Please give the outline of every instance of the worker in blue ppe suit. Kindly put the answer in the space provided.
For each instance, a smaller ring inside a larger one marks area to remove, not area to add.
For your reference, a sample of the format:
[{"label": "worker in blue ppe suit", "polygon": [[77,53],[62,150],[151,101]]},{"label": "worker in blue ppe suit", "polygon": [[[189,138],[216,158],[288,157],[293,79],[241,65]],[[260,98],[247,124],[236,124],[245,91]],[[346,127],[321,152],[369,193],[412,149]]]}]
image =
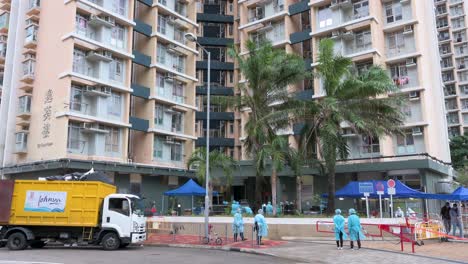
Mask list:
[{"label": "worker in blue ppe suit", "polygon": [[257,244],[259,245],[263,245],[263,243],[261,241],[262,237],[266,237],[268,234],[268,226],[264,217],[263,214],[264,213],[262,209],[259,209],[257,214],[254,219],[255,223],[255,229],[257,232]]},{"label": "worker in blue ppe suit", "polygon": [[362,229],[359,216],[356,215],[356,211],[353,209],[349,209],[348,223],[348,227],[350,238],[350,243],[351,249],[355,250],[354,249],[354,246],[353,241],[357,241],[358,249],[362,248],[361,247],[361,239],[364,239],[365,237],[362,232],[361,229]]},{"label": "worker in blue ppe suit", "polygon": [[268,202],[268,204],[266,206],[266,213],[268,216],[273,215],[273,207],[271,203],[272,202]]},{"label": "worker in blue ppe suit", "polygon": [[244,224],[242,215],[241,210],[242,209],[238,208],[236,214],[235,212],[232,226],[233,230],[234,238],[234,242],[237,242],[238,235],[240,235],[240,237],[242,240],[242,241],[246,240],[243,233],[244,231]]},{"label": "worker in blue ppe suit", "polygon": [[335,238],[338,250],[342,250],[343,248],[343,240],[347,238],[347,236],[345,232],[345,219],[341,214],[341,210],[336,208],[335,212],[335,216],[333,218],[334,226]]},{"label": "worker in blue ppe suit", "polygon": [[237,211],[238,208],[240,208],[239,202],[235,201],[233,201],[231,207],[231,215],[234,215]]}]

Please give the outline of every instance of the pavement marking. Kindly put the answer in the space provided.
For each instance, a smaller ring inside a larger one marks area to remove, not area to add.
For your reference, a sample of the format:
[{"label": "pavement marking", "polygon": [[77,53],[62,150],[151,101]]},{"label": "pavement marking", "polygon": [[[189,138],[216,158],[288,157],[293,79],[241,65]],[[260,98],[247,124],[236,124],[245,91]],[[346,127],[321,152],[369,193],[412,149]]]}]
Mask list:
[{"label": "pavement marking", "polygon": [[0,260],[0,264],[65,264],[63,263],[47,262],[30,261],[12,261]]}]

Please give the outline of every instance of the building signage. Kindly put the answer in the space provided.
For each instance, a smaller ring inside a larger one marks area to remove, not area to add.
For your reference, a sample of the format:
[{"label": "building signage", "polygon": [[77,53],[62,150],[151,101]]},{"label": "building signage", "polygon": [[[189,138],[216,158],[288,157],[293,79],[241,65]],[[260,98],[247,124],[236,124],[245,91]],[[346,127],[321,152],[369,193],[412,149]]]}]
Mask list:
[{"label": "building signage", "polygon": [[67,192],[62,192],[40,191],[27,191],[25,200],[24,211],[37,212],[64,212],[66,203],[67,196]]}]

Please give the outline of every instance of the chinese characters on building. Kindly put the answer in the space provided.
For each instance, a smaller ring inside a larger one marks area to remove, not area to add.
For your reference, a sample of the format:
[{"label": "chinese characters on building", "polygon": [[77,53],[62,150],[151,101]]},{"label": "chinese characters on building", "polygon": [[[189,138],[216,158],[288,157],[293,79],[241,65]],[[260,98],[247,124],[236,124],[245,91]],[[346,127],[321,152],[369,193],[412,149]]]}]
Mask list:
[{"label": "chinese characters on building", "polygon": [[51,106],[53,99],[53,92],[50,88],[46,93],[46,95],[44,99],[44,105],[42,119],[43,119],[42,134],[43,139],[45,139],[49,138],[50,134],[50,123],[52,115],[52,104]]}]

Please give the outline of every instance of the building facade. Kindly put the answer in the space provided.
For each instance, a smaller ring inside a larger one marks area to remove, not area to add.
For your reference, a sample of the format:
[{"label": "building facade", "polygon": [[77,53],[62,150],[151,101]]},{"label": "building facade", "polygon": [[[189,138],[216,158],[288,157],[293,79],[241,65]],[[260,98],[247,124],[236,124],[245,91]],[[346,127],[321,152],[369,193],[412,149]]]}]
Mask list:
[{"label": "building facade", "polygon": [[[447,125],[445,117],[443,79],[438,53],[436,18],[434,8],[415,1],[325,0],[298,1],[290,0],[209,0],[203,1],[181,0],[122,0],[14,1],[0,0],[0,72],[4,73],[1,105],[0,156],[2,177],[29,178],[92,168],[105,171],[121,191],[139,193],[154,201],[160,201],[164,190],[184,183],[186,178],[195,176],[186,164],[195,147],[206,146],[207,114],[210,110],[210,149],[217,149],[239,161],[234,173],[233,188],[217,187],[223,193],[232,193],[229,198],[254,200],[255,171],[242,143],[245,133],[243,128],[249,117],[249,110],[237,111],[215,99],[240,95],[236,84],[246,82],[228,51],[231,45],[237,47],[242,55],[249,56],[244,43],[248,39],[258,42],[268,39],[275,48],[298,54],[305,59],[307,69],[314,70],[318,42],[324,38],[334,39],[336,53],[351,58],[358,72],[373,64],[383,65],[399,89],[398,93],[408,97],[404,135],[379,138],[352,134],[344,123],[343,130],[352,152],[346,161],[339,161],[337,168],[337,187],[344,185],[351,180],[382,179],[396,178],[413,187],[431,192],[446,192],[439,183],[451,175]],[[319,175],[318,168],[306,168],[301,179],[304,207],[314,204],[313,196],[326,191],[326,178]],[[291,94],[305,100],[319,100],[325,96],[320,79],[305,81],[287,88]],[[296,177],[288,170],[279,173],[279,202],[296,200]],[[296,144],[301,124],[293,124],[277,133],[288,136],[291,146]],[[210,108],[206,107],[208,82],[214,99]],[[187,32],[196,35],[201,46],[185,39]],[[208,80],[208,57],[204,50],[211,52],[211,76]],[[264,199],[269,199],[269,192],[265,192]]]},{"label": "building facade", "polygon": [[452,0],[448,1],[434,0],[436,21],[436,26],[438,31],[439,51],[441,58],[442,75],[444,84],[444,94],[449,136],[454,136],[461,135],[468,131],[468,70],[466,66],[465,60],[468,54],[467,31],[467,26],[465,16],[468,10],[466,2],[462,0]]}]

